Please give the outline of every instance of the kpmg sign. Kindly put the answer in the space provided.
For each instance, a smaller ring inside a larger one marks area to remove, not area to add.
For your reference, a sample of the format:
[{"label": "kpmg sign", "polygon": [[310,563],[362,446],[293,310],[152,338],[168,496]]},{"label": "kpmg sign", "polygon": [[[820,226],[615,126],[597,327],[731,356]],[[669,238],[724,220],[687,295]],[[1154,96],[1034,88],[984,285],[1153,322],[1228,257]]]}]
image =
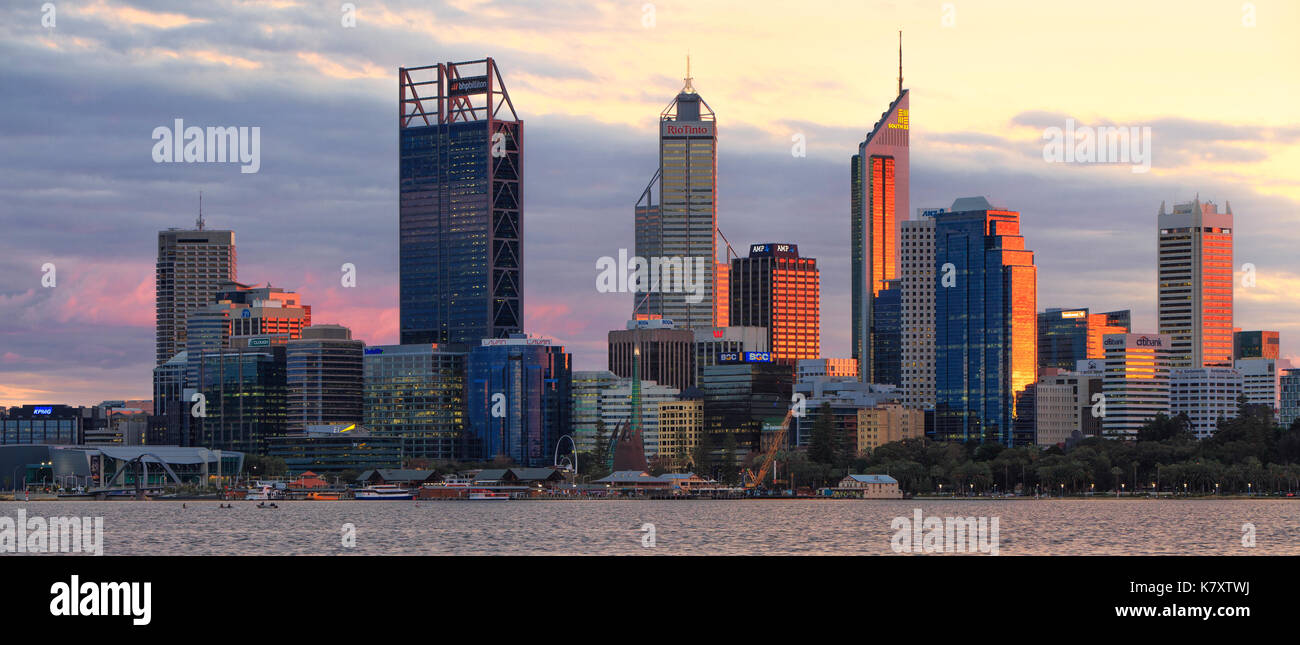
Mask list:
[{"label": "kpmg sign", "polygon": [[449,96],[461,96],[477,94],[485,94],[488,90],[488,76],[475,76],[448,80],[448,92]]},{"label": "kpmg sign", "polygon": [[34,415],[52,415],[52,406],[40,406],[38,407],[34,407],[32,413]]}]

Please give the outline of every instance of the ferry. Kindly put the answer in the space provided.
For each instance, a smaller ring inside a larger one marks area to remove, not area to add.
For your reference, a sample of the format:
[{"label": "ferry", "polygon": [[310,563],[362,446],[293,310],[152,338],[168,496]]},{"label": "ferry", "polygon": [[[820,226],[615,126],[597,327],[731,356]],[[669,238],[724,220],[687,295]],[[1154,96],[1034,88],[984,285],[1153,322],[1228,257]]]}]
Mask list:
[{"label": "ferry", "polygon": [[414,499],[414,491],[404,489],[398,486],[389,484],[382,484],[359,489],[355,492],[355,499],[360,500],[410,500]]},{"label": "ferry", "polygon": [[264,500],[263,501],[272,499],[272,487],[268,485],[262,485],[259,487],[252,487],[247,491],[244,499],[247,500]]},{"label": "ferry", "polygon": [[506,501],[510,499],[508,493],[494,492],[484,489],[474,489],[469,492],[467,499],[474,501]]},{"label": "ferry", "polygon": [[337,501],[341,499],[338,493],[328,492],[309,492],[306,497],[307,500],[320,501]]}]

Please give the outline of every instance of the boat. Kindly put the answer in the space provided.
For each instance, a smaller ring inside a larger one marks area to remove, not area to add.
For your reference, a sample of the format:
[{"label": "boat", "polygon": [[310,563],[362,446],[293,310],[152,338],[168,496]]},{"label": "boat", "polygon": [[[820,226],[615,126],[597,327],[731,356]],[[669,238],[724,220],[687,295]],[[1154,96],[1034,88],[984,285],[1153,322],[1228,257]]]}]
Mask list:
[{"label": "boat", "polygon": [[337,501],[341,498],[338,493],[328,492],[309,492],[306,497],[307,500],[322,501]]},{"label": "boat", "polygon": [[272,487],[264,485],[260,487],[252,487],[247,491],[244,500],[270,500],[272,497]]},{"label": "boat", "polygon": [[387,484],[382,484],[359,489],[355,493],[355,499],[360,500],[410,500],[414,499],[415,491],[407,490],[395,485]]},{"label": "boat", "polygon": [[508,493],[494,492],[484,489],[474,489],[469,491],[467,499],[474,501],[506,501],[510,499]]}]

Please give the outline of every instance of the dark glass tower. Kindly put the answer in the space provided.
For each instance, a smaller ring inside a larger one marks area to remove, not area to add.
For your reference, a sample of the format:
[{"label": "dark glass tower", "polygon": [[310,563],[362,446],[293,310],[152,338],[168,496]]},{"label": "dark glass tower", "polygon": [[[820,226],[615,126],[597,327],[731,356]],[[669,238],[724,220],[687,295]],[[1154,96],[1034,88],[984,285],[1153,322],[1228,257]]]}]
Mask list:
[{"label": "dark glass tower", "polygon": [[1032,251],[1026,250],[1018,212],[993,207],[983,197],[957,199],[949,212],[935,216],[936,440],[996,442],[1019,445],[1032,442],[1034,436],[1015,436],[1014,425],[1017,416],[1025,416],[1026,391],[1037,379],[1036,272]]},{"label": "dark glass tower", "polygon": [[399,121],[400,171],[399,187],[400,338],[402,344],[443,343],[477,343],[481,338],[504,337],[521,331],[523,318],[522,267],[522,122],[518,119],[494,61],[490,59],[399,69]]},{"label": "dark glass tower", "polygon": [[881,384],[901,385],[902,301],[901,279],[886,281],[886,288],[882,290],[874,297],[872,310],[873,382]]}]

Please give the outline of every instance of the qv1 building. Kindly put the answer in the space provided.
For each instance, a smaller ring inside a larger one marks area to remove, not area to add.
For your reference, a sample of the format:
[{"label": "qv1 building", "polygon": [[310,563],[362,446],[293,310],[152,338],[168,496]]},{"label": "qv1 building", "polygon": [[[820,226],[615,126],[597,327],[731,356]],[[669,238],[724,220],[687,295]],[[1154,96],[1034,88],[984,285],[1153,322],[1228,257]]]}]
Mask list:
[{"label": "qv1 building", "polygon": [[549,339],[526,337],[520,333],[507,338],[484,339],[470,351],[467,360],[466,396],[471,458],[486,460],[507,457],[519,465],[530,467],[548,465],[561,436],[570,433],[572,357]]},{"label": "qv1 building", "polygon": [[1139,429],[1159,414],[1168,414],[1171,352],[1170,336],[1163,334],[1108,334],[1103,339],[1105,354],[1102,382],[1102,392],[1104,396],[1103,431],[1105,436],[1117,438],[1135,438]]}]

